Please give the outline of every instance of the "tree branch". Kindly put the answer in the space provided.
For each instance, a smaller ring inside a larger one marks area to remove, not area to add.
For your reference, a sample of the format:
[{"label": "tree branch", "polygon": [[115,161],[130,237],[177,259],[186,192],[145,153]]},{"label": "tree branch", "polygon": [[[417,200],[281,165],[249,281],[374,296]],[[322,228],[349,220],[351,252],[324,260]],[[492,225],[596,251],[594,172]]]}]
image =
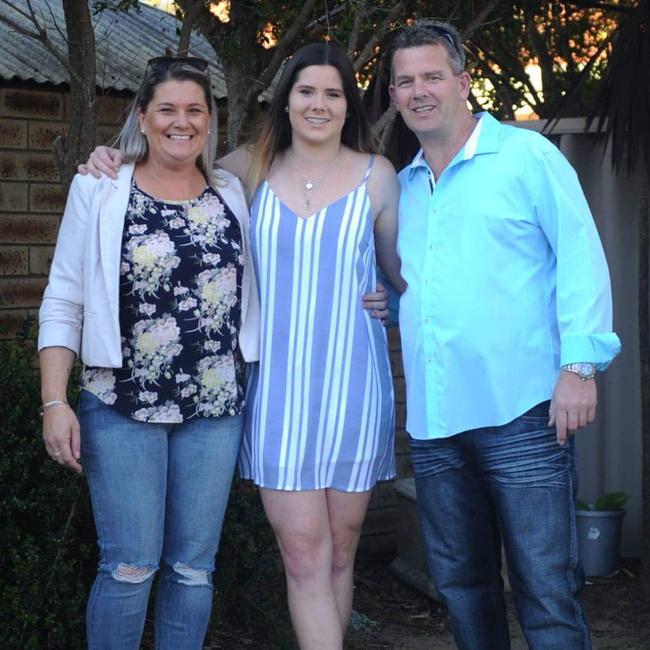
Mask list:
[{"label": "tree branch", "polygon": [[289,52],[291,46],[299,35],[311,16],[316,5],[319,0],[306,0],[294,22],[285,32],[278,42],[271,60],[267,67],[263,70],[258,79],[254,80],[249,90],[245,99],[245,106],[249,107],[254,104],[260,94],[272,81]]},{"label": "tree branch", "polygon": [[325,14],[322,15],[308,23],[306,27],[306,31],[310,31],[324,22],[329,22],[331,18],[333,18],[345,11],[345,6],[342,4],[338,4],[340,5],[330,10],[328,9]]},{"label": "tree branch", "polygon": [[383,139],[382,133],[383,134],[388,126],[392,128],[392,124],[397,114],[397,108],[392,102],[389,106],[374,124],[373,123],[372,129],[376,137],[380,138],[380,143]]},{"label": "tree branch", "polygon": [[391,106],[385,113],[389,113],[387,120],[382,126],[381,136],[379,138],[379,149],[380,153],[385,153],[388,147],[395,125],[395,119],[397,115],[396,109],[392,110],[395,107]]},{"label": "tree branch", "polygon": [[475,17],[470,21],[460,33],[461,39],[463,42],[471,37],[474,31],[485,23],[486,19],[496,8],[501,0],[490,0],[485,3],[483,7]]},{"label": "tree branch", "polygon": [[[536,111],[542,102],[539,96],[538,91],[532,83],[528,75],[521,69],[519,70],[513,69],[505,59],[499,57],[498,53],[488,51],[479,41],[473,40],[472,45],[476,50],[475,55],[481,67],[489,76],[499,80],[499,84],[509,83],[508,79],[512,79],[522,84],[530,94],[535,104],[531,108]],[[497,73],[490,64],[491,59],[498,67],[501,73]],[[483,56],[479,56],[479,51]]]},{"label": "tree branch", "polygon": [[401,0],[397,2],[386,16],[378,28],[375,29],[373,34],[366,44],[363,49],[354,61],[354,69],[356,73],[374,56],[376,48],[389,30],[391,24],[406,7],[406,3]]},{"label": "tree branch", "polygon": [[196,3],[187,10],[183,10],[183,20],[179,38],[179,42],[177,48],[177,56],[187,56],[189,50],[192,32],[196,21],[203,6],[201,3]]},{"label": "tree branch", "polygon": [[617,5],[605,2],[592,1],[586,0],[572,0],[566,3],[569,6],[575,6],[583,8],[591,8],[623,13],[631,13],[635,11],[635,7],[633,7],[622,5]]},{"label": "tree branch", "polygon": [[533,105],[527,99],[525,94],[514,92],[512,86],[507,78],[505,79],[488,66],[483,72],[485,78],[492,84],[497,101],[501,103],[506,119],[514,119],[514,113],[511,107],[519,103],[517,99],[522,99],[531,110],[537,111],[537,104]]},{"label": "tree branch", "polygon": [[29,11],[26,11],[10,0],[4,0],[4,3],[14,10],[18,14],[29,20],[34,26],[34,31],[29,30],[6,15],[0,15],[0,22],[4,23],[21,35],[31,38],[41,43],[56,59],[72,77],[74,72],[71,69],[67,58],[50,39],[47,33],[47,29],[40,23],[32,4],[31,0],[25,0]]},{"label": "tree branch", "polygon": [[367,14],[367,0],[360,0],[356,3],[357,4],[352,27],[349,35],[347,47],[347,55],[352,61],[358,44],[359,33],[362,20]]},{"label": "tree branch", "polygon": [[181,9],[184,15],[193,15],[192,26],[197,28],[211,45],[218,55],[218,46],[221,41],[220,37],[223,31],[223,25],[215,15],[211,14],[205,0],[176,0],[175,5]]}]

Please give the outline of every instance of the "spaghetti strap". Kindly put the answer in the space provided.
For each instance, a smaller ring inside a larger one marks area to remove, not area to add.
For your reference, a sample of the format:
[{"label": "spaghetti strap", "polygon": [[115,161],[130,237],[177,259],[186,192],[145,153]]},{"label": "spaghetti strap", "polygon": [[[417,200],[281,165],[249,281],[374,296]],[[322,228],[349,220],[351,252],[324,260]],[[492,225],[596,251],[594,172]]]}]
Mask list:
[{"label": "spaghetti strap", "polygon": [[370,157],[369,163],[363,178],[362,183],[366,182],[368,179],[376,156],[373,152]]}]

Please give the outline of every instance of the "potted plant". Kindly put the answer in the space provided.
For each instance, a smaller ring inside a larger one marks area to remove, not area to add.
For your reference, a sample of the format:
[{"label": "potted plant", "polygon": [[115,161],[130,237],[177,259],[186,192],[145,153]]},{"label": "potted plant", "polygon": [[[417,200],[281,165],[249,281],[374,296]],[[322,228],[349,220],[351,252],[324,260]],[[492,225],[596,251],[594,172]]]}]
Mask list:
[{"label": "potted plant", "polygon": [[624,492],[613,492],[603,495],[591,505],[579,499],[576,502],[576,509],[578,548],[580,560],[585,574],[589,576],[606,576],[612,574],[618,566],[622,521],[625,511],[623,507],[629,496]]}]

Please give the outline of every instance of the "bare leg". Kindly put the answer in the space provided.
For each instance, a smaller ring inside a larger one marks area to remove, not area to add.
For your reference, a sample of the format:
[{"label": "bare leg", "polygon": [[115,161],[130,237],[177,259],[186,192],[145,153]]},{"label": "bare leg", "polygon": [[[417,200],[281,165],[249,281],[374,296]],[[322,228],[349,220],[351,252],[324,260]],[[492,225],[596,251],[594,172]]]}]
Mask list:
[{"label": "bare leg", "polygon": [[297,492],[282,491],[260,488],[260,493],[267,517],[275,532],[283,560],[287,583],[289,608],[293,625],[301,650],[341,650],[343,637],[336,597],[332,582],[333,544],[329,520],[328,503],[325,490],[313,490]]},{"label": "bare leg", "polygon": [[326,492],[330,526],[333,543],[332,580],[342,632],[344,636],[348,626],[352,610],[354,562],[363,522],[371,495],[370,491],[358,493],[348,493],[328,488]]}]

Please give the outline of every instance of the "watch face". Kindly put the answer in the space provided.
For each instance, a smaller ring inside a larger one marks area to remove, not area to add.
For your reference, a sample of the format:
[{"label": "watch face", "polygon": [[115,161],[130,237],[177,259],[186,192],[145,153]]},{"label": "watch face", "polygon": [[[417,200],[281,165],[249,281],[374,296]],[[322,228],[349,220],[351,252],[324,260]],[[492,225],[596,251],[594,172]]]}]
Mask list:
[{"label": "watch face", "polygon": [[590,363],[576,363],[572,365],[576,372],[582,377],[590,377],[594,375],[595,369],[594,365]]}]

